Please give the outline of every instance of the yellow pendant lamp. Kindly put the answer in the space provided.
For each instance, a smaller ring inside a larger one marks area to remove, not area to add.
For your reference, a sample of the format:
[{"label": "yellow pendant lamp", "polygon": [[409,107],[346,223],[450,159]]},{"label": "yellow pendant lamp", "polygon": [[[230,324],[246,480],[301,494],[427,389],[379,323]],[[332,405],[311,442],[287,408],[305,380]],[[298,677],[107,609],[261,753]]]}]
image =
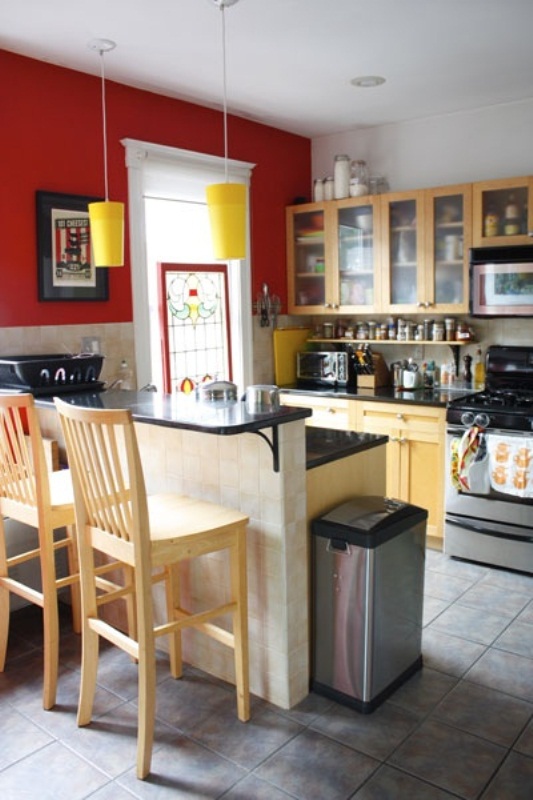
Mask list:
[{"label": "yellow pendant lamp", "polygon": [[97,202],[88,204],[93,260],[95,267],[111,267],[124,266],[124,206],[122,202],[110,201],[108,193],[107,132],[104,62],[104,53],[116,48],[116,43],[106,39],[95,39],[87,45],[100,54],[101,71],[102,109],[105,201]]},{"label": "yellow pendant lamp", "polygon": [[224,12],[226,7],[235,4],[239,0],[211,0],[222,12],[223,87],[224,158],[225,174],[225,182],[208,186],[206,190],[207,200],[215,258],[219,260],[240,259],[244,258],[246,254],[246,185],[241,183],[230,183],[228,179],[228,144],[227,121],[226,66],[225,29],[225,19]]}]

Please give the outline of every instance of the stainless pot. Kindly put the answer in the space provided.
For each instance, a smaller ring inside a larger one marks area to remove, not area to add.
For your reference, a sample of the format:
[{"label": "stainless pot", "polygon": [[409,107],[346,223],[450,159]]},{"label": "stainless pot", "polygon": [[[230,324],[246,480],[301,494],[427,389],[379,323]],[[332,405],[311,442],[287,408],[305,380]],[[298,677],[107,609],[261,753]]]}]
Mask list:
[{"label": "stainless pot", "polygon": [[211,381],[200,385],[197,389],[197,397],[202,400],[211,402],[216,401],[233,401],[237,400],[237,386],[233,383],[229,381]]},{"label": "stainless pot", "polygon": [[275,385],[252,385],[247,388],[243,399],[245,403],[246,411],[251,414],[266,413],[270,413],[278,411],[280,407],[280,399],[279,388]]}]

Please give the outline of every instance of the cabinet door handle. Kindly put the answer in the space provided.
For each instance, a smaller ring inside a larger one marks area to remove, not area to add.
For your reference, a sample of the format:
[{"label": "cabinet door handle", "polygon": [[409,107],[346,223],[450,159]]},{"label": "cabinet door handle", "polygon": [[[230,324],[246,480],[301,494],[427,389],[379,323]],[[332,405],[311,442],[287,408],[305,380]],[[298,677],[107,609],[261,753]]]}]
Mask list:
[{"label": "cabinet door handle", "polygon": [[406,437],[402,437],[390,436],[389,439],[389,441],[393,442],[397,442],[401,444],[405,443],[407,441]]}]

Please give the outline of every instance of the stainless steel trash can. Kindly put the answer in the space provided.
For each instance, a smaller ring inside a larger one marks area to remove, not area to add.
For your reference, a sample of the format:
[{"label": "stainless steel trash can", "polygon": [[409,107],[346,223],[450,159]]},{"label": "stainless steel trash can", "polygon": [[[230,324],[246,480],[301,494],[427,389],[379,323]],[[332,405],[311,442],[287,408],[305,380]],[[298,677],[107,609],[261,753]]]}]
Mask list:
[{"label": "stainless steel trash can", "polygon": [[312,667],[311,688],[316,692],[351,706],[364,713],[370,713],[422,665],[421,644],[427,510],[388,498],[368,496],[355,498],[312,521]]}]

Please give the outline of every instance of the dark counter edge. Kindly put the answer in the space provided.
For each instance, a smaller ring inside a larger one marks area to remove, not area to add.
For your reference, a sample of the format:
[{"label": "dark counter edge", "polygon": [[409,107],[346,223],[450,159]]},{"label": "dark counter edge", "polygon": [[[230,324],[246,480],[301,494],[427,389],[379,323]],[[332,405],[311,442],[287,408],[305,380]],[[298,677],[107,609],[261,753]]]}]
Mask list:
[{"label": "dark counter edge", "polygon": [[[243,401],[236,401],[207,403],[203,406],[197,401],[176,401],[176,396],[154,393],[116,390],[99,392],[70,392],[64,395],[59,395],[62,400],[77,406],[98,409],[112,409],[129,410],[135,422],[152,424],[186,430],[218,435],[233,435],[250,432],[254,432],[310,417],[313,413],[310,409],[283,405],[277,412],[261,414],[247,414]],[[202,409],[224,415],[226,420],[200,421],[185,414],[187,404],[197,412]],[[55,408],[53,396],[34,397],[36,406],[45,409]]]},{"label": "dark counter edge", "polygon": [[388,436],[384,435],[322,428],[313,426],[306,426],[306,469],[310,470],[328,463],[384,445],[388,442]]},{"label": "dark counter edge", "polygon": [[427,406],[440,407],[446,407],[451,400],[473,392],[466,388],[450,390],[441,388],[431,390],[419,389],[411,391],[394,389],[393,387],[384,387],[373,390],[344,387],[336,387],[299,386],[293,384],[279,386],[280,391],[289,393],[295,396],[301,395],[337,399],[346,399],[393,403],[404,403]]}]

